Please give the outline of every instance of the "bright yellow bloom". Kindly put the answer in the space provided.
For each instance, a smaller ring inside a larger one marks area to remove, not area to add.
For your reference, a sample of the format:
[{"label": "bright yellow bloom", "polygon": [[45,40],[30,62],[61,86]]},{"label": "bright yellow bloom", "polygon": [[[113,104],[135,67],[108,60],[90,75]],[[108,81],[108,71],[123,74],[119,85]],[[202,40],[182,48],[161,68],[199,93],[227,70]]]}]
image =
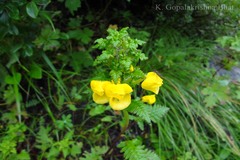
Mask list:
[{"label": "bright yellow bloom", "polygon": [[109,99],[105,94],[101,96],[97,95],[99,94],[93,93],[92,98],[93,96],[93,101],[98,104],[104,104],[109,102]]},{"label": "bright yellow bloom", "polygon": [[142,82],[141,86],[143,89],[151,91],[155,93],[156,94],[158,94],[159,90],[159,87],[162,86],[163,82],[163,80],[154,72],[150,72],[146,75],[146,79]]},{"label": "bright yellow bloom", "polygon": [[151,105],[152,104],[156,102],[156,98],[155,95],[147,95],[142,97],[142,101],[147,103]]},{"label": "bright yellow bloom", "polygon": [[106,96],[110,98],[109,103],[112,109],[117,110],[122,110],[126,108],[130,105],[131,101],[131,94],[129,94],[133,91],[131,87],[127,84],[115,84],[111,83],[113,84],[108,84],[105,88],[105,92]]},{"label": "bright yellow bloom", "polygon": [[128,107],[131,103],[131,94],[127,94],[125,95],[124,95],[122,99],[118,99],[118,98],[111,97],[109,101],[109,104],[113,110],[122,110]]},{"label": "bright yellow bloom", "polygon": [[130,72],[133,72],[134,70],[134,68],[131,64],[130,68]]},{"label": "bright yellow bloom", "polygon": [[104,81],[92,80],[90,84],[91,88],[93,91],[93,96],[92,94],[94,102],[98,104],[103,104],[108,103],[109,99],[105,94],[105,87],[109,84],[110,84],[112,83],[108,81]]}]

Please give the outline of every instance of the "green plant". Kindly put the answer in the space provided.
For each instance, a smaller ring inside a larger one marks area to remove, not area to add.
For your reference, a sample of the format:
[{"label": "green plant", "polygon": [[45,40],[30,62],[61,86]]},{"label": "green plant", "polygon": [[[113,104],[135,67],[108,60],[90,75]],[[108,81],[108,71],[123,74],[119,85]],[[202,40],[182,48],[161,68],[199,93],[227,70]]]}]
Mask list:
[{"label": "green plant", "polygon": [[[238,69],[239,63],[239,1],[235,0],[229,1],[224,0],[178,1],[163,1],[159,2],[160,7],[172,6],[179,7],[184,5],[217,7],[213,9],[191,9],[175,11],[166,9],[158,10],[156,1],[137,2],[133,1],[101,1],[96,5],[93,1],[81,0],[60,0],[56,1],[42,0],[19,1],[13,0],[0,0],[0,123],[0,159],[6,160],[11,159],[117,159],[180,159],[215,159],[219,160],[230,159],[239,159],[240,134],[239,121],[239,102],[240,96],[238,75],[232,76],[233,70]],[[222,69],[230,75],[221,76]]]},{"label": "green plant", "polygon": [[[163,30],[157,32],[159,36],[155,42],[156,46],[148,51],[151,62],[148,68],[154,68],[161,71],[161,76],[165,81],[161,96],[158,97],[160,102],[171,110],[157,124],[157,129],[153,129],[151,139],[153,145],[162,159],[171,159],[175,156],[181,158],[180,154],[187,157],[191,153],[191,158],[202,159],[214,159],[220,158],[219,153],[224,152],[224,148],[228,147],[226,155],[228,158],[237,159],[239,150],[239,144],[237,141],[238,137],[232,129],[228,130],[230,122],[234,128],[238,126],[236,121],[230,121],[227,117],[235,118],[239,116],[231,113],[232,110],[237,110],[238,102],[232,99],[236,91],[230,89],[236,85],[231,81],[218,76],[213,78],[214,71],[206,67],[213,56],[215,51],[210,45],[208,41],[198,41],[185,37],[177,31],[168,28],[166,31],[163,27]],[[213,149],[218,147],[220,149],[213,151]]]},{"label": "green plant", "polygon": [[[103,50],[102,54],[97,57],[94,64],[100,66],[102,72],[108,78],[112,79],[112,82],[108,81],[104,81],[94,80],[91,81],[91,88],[93,91],[93,99],[95,103],[102,104],[109,103],[112,109],[117,110],[123,110],[123,118],[120,124],[122,129],[120,135],[124,133],[128,128],[129,122],[129,113],[133,113],[138,117],[130,119],[134,121],[140,120],[139,126],[143,129],[144,121],[150,124],[152,120],[152,122],[157,123],[161,118],[169,109],[165,107],[161,107],[158,105],[150,106],[148,105],[155,103],[155,95],[151,95],[144,100],[137,97],[138,92],[134,91],[134,99],[135,100],[131,101],[131,92],[133,92],[132,87],[136,88],[139,83],[143,81],[141,84],[142,88],[155,93],[158,94],[159,88],[162,84],[162,80],[157,74],[153,72],[149,72],[143,82],[144,74],[141,70],[137,65],[138,61],[147,59],[141,51],[136,48],[144,42],[139,40],[130,38],[127,32],[127,28],[124,28],[119,31],[115,29],[108,29],[109,34],[105,39],[101,38],[95,41],[97,42],[96,48]],[[151,152],[146,150],[141,149],[145,146],[140,146],[139,150],[135,150],[131,148],[132,143],[125,143],[130,146],[123,149],[125,159],[137,159],[132,154],[140,155],[145,154],[150,157],[157,159],[157,155],[155,155]],[[109,154],[113,146],[105,154],[106,158]],[[144,104],[143,102],[147,102],[148,104]],[[105,74],[109,72],[109,75]],[[103,80],[106,77],[102,77]],[[137,145],[138,143],[134,144]]]}]

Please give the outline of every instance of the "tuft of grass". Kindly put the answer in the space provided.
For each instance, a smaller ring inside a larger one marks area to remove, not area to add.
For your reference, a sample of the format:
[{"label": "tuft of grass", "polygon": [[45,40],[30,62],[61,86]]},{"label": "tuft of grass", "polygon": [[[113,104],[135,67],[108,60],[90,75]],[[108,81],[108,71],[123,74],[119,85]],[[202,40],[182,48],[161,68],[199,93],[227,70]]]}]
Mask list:
[{"label": "tuft of grass", "polygon": [[213,107],[208,107],[204,101],[205,96],[201,92],[205,85],[206,84],[211,84],[214,80],[212,76],[212,71],[207,66],[214,52],[212,43],[202,40],[190,39],[182,35],[177,31],[173,29],[168,29],[162,28],[156,35],[155,40],[148,43],[155,42],[146,52],[150,55],[150,63],[148,63],[147,70],[155,70],[164,80],[164,84],[161,89],[161,93],[158,97],[159,103],[169,108],[170,109],[168,113],[156,127],[153,127],[152,134],[156,136],[150,140],[154,141],[153,145],[159,154],[163,159],[181,159],[187,156],[192,156],[191,159],[224,159],[226,158],[235,159],[239,158],[240,149],[239,138],[240,129],[239,120],[240,114],[238,104],[233,102],[229,102],[221,103],[220,101]]}]

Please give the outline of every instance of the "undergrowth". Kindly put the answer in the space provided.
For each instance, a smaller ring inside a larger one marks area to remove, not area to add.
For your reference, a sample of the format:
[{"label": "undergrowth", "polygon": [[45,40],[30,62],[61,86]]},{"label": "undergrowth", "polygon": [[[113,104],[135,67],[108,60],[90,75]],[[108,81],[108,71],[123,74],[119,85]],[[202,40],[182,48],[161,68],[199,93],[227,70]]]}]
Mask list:
[{"label": "undergrowth", "polygon": [[[0,125],[0,159],[6,160],[19,159],[78,159],[83,160],[104,159],[126,159],[133,160],[140,159],[208,160],[240,159],[240,128],[239,121],[240,115],[239,104],[240,94],[239,75],[233,70],[239,67],[240,43],[238,1],[196,1],[138,1],[100,1],[98,5],[94,1],[76,0],[33,0],[29,1],[1,0],[0,5]],[[182,10],[178,12],[171,10],[157,10],[156,5],[164,6],[168,4],[174,6],[188,5],[233,6],[233,10]],[[106,89],[102,82],[114,87],[117,90]],[[90,85],[93,80],[98,83],[95,87]],[[100,98],[106,94],[105,101]]]}]

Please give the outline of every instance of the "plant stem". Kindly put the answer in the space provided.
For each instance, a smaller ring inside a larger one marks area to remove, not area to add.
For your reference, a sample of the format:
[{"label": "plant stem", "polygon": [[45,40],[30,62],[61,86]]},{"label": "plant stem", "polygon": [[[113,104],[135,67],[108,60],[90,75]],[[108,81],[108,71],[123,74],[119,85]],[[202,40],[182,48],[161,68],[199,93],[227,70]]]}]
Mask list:
[{"label": "plant stem", "polygon": [[16,104],[17,110],[18,120],[21,124],[22,119],[21,118],[21,111],[20,96],[18,86],[17,84],[14,84],[14,90],[16,98]]},{"label": "plant stem", "polygon": [[129,115],[127,111],[125,110],[123,110],[123,120],[124,124],[122,128],[121,133],[122,134],[127,130],[129,123]]},{"label": "plant stem", "polygon": [[125,110],[123,110],[123,120],[124,124],[121,131],[119,135],[114,139],[112,144],[108,150],[105,154],[105,158],[107,158],[116,145],[118,141],[122,138],[123,133],[129,128],[129,115],[127,111]]}]

